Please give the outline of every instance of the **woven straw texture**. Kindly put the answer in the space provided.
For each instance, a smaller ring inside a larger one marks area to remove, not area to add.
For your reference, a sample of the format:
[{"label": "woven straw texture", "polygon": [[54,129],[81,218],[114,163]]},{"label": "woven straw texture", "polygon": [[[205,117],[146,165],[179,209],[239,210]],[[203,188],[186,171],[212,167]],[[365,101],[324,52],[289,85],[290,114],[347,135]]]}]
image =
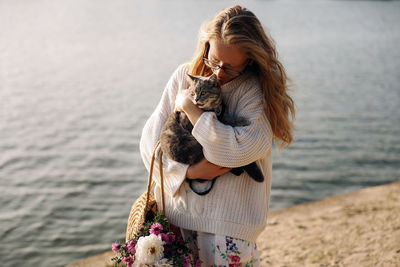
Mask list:
[{"label": "woven straw texture", "polygon": [[136,199],[131,208],[130,214],[129,215],[126,233],[126,243],[133,238],[133,237],[138,231],[142,226],[145,221],[147,213],[151,210],[155,214],[157,211],[157,204],[153,194],[150,191],[149,196],[148,206],[146,208],[146,203],[147,191],[146,191],[137,199]]},{"label": "woven straw texture", "polygon": [[[126,234],[126,242],[132,239],[142,226],[145,221],[149,221],[153,219],[158,210],[157,203],[154,196],[152,192],[151,192],[155,184],[152,180],[153,171],[156,151],[159,146],[160,142],[158,141],[153,151],[150,169],[149,173],[147,189],[132,205],[128,220]],[[159,162],[161,181],[162,202],[161,209],[162,214],[165,215],[164,184],[163,169],[162,156],[162,152],[160,149],[159,154]]]}]

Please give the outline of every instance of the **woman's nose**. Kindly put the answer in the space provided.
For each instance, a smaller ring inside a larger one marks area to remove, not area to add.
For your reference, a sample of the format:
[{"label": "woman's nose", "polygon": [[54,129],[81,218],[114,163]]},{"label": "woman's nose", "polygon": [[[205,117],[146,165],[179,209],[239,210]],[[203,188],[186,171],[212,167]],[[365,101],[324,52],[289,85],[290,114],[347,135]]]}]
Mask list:
[{"label": "woman's nose", "polygon": [[216,70],[215,75],[216,73],[217,79],[223,78],[225,75],[225,73],[222,68],[218,68],[220,69]]}]

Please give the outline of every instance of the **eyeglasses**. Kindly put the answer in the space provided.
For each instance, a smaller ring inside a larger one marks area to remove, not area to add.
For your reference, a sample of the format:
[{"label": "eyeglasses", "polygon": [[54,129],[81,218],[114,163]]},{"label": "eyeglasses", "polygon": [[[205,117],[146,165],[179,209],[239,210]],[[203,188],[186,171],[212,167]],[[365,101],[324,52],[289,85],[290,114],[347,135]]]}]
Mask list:
[{"label": "eyeglasses", "polygon": [[[217,63],[213,61],[208,59],[206,56],[208,52],[209,48],[209,44],[206,50],[205,48],[205,50],[202,59],[202,60],[206,66],[210,67],[213,71],[217,71],[218,69],[222,69],[225,73],[231,76],[235,77],[239,76],[243,74],[245,69],[241,71],[235,69],[222,66],[221,66]],[[241,65],[247,64],[246,65],[247,67],[248,59],[246,62]]]}]

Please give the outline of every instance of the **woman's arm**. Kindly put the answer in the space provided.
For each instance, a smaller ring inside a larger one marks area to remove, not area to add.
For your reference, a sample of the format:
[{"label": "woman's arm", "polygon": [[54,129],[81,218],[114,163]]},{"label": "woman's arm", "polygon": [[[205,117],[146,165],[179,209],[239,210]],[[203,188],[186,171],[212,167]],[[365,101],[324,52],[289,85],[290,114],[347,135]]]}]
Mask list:
[{"label": "woman's arm", "polygon": [[272,131],[263,106],[262,95],[258,82],[251,81],[246,83],[247,88],[234,89],[231,98],[236,99],[231,101],[235,102],[235,114],[239,117],[245,117],[250,123],[248,126],[234,127],[221,123],[212,112],[203,112],[196,120],[192,133],[193,135],[202,146],[205,158],[212,163],[221,166],[232,168],[246,165],[263,157],[272,144]]},{"label": "woman's arm", "polygon": [[218,176],[230,171],[232,169],[230,168],[222,167],[214,164],[210,162],[206,159],[204,157],[204,159],[197,163],[189,166],[187,170],[186,177],[190,179],[195,179],[199,178],[207,180],[211,180]]}]

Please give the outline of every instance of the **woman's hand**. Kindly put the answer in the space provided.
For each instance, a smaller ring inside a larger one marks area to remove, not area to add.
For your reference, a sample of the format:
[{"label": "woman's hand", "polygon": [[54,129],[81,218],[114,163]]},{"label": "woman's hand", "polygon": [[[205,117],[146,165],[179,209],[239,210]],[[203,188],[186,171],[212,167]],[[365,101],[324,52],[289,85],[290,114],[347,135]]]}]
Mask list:
[{"label": "woman's hand", "polygon": [[195,125],[197,121],[200,117],[204,111],[197,106],[193,101],[191,96],[188,94],[183,96],[183,99],[179,101],[179,103],[175,109],[175,111],[181,111],[185,112],[189,119],[193,126],[194,125]]},{"label": "woman's hand", "polygon": [[231,170],[231,168],[222,167],[214,164],[210,162],[206,159],[204,157],[204,159],[197,163],[189,166],[188,171],[187,169],[186,177],[190,179],[200,179],[211,180],[216,177],[221,175]]}]

